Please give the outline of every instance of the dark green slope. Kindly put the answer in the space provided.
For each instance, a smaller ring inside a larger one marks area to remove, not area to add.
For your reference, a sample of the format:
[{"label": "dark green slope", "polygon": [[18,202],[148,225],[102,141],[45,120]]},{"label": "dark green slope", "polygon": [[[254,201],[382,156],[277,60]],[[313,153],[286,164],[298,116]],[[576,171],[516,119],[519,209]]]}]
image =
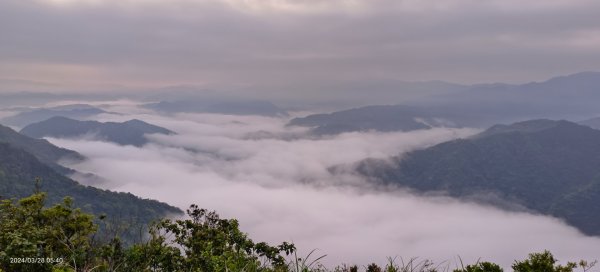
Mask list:
[{"label": "dark green slope", "polygon": [[20,148],[35,156],[37,159],[61,173],[65,174],[73,171],[59,165],[57,162],[62,159],[73,160],[82,160],[84,157],[77,152],[55,146],[43,139],[34,139],[21,134],[8,127],[0,125],[0,143],[7,143],[14,147]]},{"label": "dark green slope", "polygon": [[129,193],[118,193],[82,185],[60,174],[41,162],[35,157],[22,149],[13,147],[5,143],[0,143],[0,195],[2,199],[13,198],[21,198],[32,194],[35,190],[35,180],[38,176],[42,180],[40,190],[48,193],[48,204],[58,203],[66,196],[72,196],[75,205],[95,214],[106,214],[109,218],[143,223],[147,223],[171,213],[182,213],[179,209],[157,201],[139,198]]},{"label": "dark green slope", "polygon": [[156,133],[163,134],[171,134],[174,133],[164,128],[149,124],[139,120],[132,120],[121,123],[111,122],[102,123],[95,121],[80,121],[71,119],[64,117],[54,117],[44,121],[28,125],[20,131],[23,134],[34,138],[51,137],[63,138],[76,137],[88,134],[93,134],[100,139],[123,145],[127,145],[142,146],[148,142],[144,135]]},{"label": "dark green slope", "polygon": [[392,164],[371,160],[359,164],[358,172],[384,183],[405,186],[420,192],[443,191],[454,197],[468,197],[490,192],[505,199],[518,202],[528,208],[544,214],[560,217],[587,234],[600,235],[600,131],[566,121],[535,120],[513,124],[509,126],[499,125],[471,138],[452,141],[440,144],[424,150],[412,152],[401,158],[394,158]]}]

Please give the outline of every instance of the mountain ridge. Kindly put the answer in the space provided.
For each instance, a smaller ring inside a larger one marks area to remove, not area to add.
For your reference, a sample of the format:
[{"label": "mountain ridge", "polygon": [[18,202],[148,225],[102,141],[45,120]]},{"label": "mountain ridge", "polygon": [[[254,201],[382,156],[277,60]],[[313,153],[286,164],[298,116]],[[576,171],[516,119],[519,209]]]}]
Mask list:
[{"label": "mountain ridge", "polygon": [[34,138],[53,137],[58,138],[68,138],[79,137],[89,134],[93,134],[101,140],[104,140],[122,145],[131,145],[139,147],[149,142],[145,137],[145,134],[174,134],[174,132],[164,128],[150,124],[140,120],[134,119],[120,123],[114,122],[82,121],[72,119],[60,116],[56,116],[41,122],[31,124],[23,128],[20,133],[28,136]]},{"label": "mountain ridge", "polygon": [[30,124],[43,121],[56,116],[62,116],[74,119],[82,119],[107,112],[99,108],[85,104],[69,104],[71,105],[66,105],[47,108],[40,108],[21,111],[15,115],[6,117],[1,120],[1,123],[13,126],[21,127],[21,128]]},{"label": "mountain ridge", "polygon": [[600,211],[600,204],[593,200],[600,198],[600,131],[566,121],[534,120],[504,126],[499,126],[469,138],[455,140],[439,144],[423,150],[414,151],[399,157],[393,157],[390,162],[371,160],[360,162],[356,168],[357,172],[375,182],[409,188],[418,192],[442,191],[453,197],[464,198],[483,193],[493,193],[504,199],[520,201],[527,208],[540,213],[560,218],[587,234],[600,236],[600,219],[595,219],[595,212]]},{"label": "mountain ridge", "polygon": [[0,125],[0,142],[7,143],[15,147],[23,149],[33,155],[42,162],[59,172],[63,174],[73,173],[71,169],[66,168],[59,164],[59,161],[64,160],[68,160],[79,161],[84,159],[84,156],[74,151],[58,147],[53,145],[46,140],[42,139],[36,139],[23,135],[8,127]]},{"label": "mountain ridge", "polygon": [[401,105],[373,105],[328,113],[308,115],[307,117],[295,118],[289,121],[287,126],[301,126],[311,128],[311,132],[318,135],[326,135],[337,134],[346,132],[375,131],[385,132],[400,131],[408,131],[422,129],[427,129],[433,126],[439,126],[454,125],[435,117],[428,112],[420,108],[416,107]]},{"label": "mountain ridge", "polygon": [[[64,197],[72,197],[75,205],[85,211],[97,214],[107,214],[111,219],[128,220],[146,224],[170,214],[181,214],[181,210],[165,203],[154,200],[140,198],[130,193],[119,193],[83,185],[57,172],[23,149],[12,146],[7,143],[0,143],[0,195],[2,199],[26,197],[38,190],[42,191],[47,193],[47,205],[60,203]],[[42,180],[40,184],[34,184],[36,179]]]}]

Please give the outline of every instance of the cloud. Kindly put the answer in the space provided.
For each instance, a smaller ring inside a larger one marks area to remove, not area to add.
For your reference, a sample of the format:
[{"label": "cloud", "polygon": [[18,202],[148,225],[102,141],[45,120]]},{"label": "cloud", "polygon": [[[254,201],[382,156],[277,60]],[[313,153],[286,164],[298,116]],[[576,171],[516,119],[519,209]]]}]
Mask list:
[{"label": "cloud", "polygon": [[[438,262],[448,261],[452,269],[458,256],[470,264],[478,259],[496,261],[507,267],[516,259],[523,259],[527,253],[549,249],[562,261],[584,258],[597,259],[600,251],[600,239],[585,236],[556,219],[520,212],[510,212],[442,197],[418,197],[399,190],[384,191],[369,187],[358,177],[347,175],[335,175],[327,171],[328,167],[355,162],[367,157],[383,158],[451,139],[472,135],[476,130],[443,128],[402,133],[349,133],[328,138],[310,139],[282,139],[276,136],[289,131],[283,119],[249,116],[234,116],[203,114],[186,114],[171,116],[158,116],[139,112],[132,115],[103,115],[104,120],[141,119],[176,131],[179,135],[150,137],[152,143],[141,148],[82,140],[49,139],[55,144],[76,150],[90,159],[72,166],[81,171],[95,173],[108,180],[102,187],[165,201],[184,209],[192,203],[218,211],[222,216],[240,219],[241,227],[255,239],[273,242],[294,241],[304,254],[316,248],[318,254],[328,254],[324,261],[329,266],[345,263],[366,264],[370,262],[384,263],[387,256],[431,258]],[[268,131],[274,136],[257,140],[246,138],[247,134],[258,130]],[[301,130],[291,132],[301,134]]]},{"label": "cloud", "polygon": [[123,1],[89,0],[84,1],[56,0],[23,1],[9,0],[0,2],[0,29],[3,39],[0,49],[0,70],[5,78],[36,80],[61,85],[49,88],[35,87],[46,90],[96,90],[113,86],[152,86],[188,83],[216,89],[234,90],[240,93],[256,92],[263,97],[298,98],[309,96],[322,97],[332,90],[369,90],[365,85],[388,82],[374,87],[399,90],[396,80],[425,80],[438,79],[463,82],[540,80],[559,74],[598,69],[598,42],[596,38],[600,23],[595,12],[600,6],[596,1],[533,1],[417,0],[390,1],[386,0],[361,1],[357,0],[225,0]]},{"label": "cloud", "polygon": [[3,110],[1,111],[0,112],[0,119],[3,118],[15,115],[16,113],[17,112]]}]

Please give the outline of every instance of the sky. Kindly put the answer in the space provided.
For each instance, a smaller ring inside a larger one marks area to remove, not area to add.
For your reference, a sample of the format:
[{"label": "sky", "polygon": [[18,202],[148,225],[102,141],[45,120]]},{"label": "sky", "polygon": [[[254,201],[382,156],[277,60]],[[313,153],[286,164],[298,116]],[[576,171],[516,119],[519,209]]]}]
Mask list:
[{"label": "sky", "polygon": [[177,85],[192,85],[210,89],[222,89],[257,92],[263,95],[280,94],[317,93],[362,84],[404,81],[442,80],[461,83],[500,82],[524,82],[544,80],[553,76],[600,69],[600,20],[597,14],[600,2],[592,0],[557,0],[535,1],[500,0],[170,0],[4,0],[0,2],[0,92],[19,90],[89,92],[112,90],[142,90],[147,88]]},{"label": "sky", "polygon": [[328,255],[322,262],[330,268],[343,263],[365,265],[372,262],[384,264],[387,257],[431,259],[440,264],[456,268],[461,259],[466,263],[475,263],[478,259],[494,261],[508,268],[514,260],[524,259],[528,253],[551,250],[560,262],[599,259],[600,238],[587,237],[558,219],[529,213],[520,210],[508,211],[440,196],[419,196],[397,189],[375,187],[361,177],[345,171],[328,171],[332,167],[349,170],[353,164],[367,158],[383,159],[453,139],[467,137],[481,131],[477,129],[436,128],[409,132],[380,133],[376,132],[350,133],[321,138],[305,137],[306,128],[286,127],[286,118],[200,114],[159,115],[138,107],[131,101],[112,102],[106,110],[120,114],[103,114],[95,118],[102,121],[121,121],[137,118],[175,131],[177,135],[149,135],[150,143],[142,147],[124,146],[94,140],[93,135],[70,139],[48,139],[54,144],[80,152],[88,160],[67,165],[83,173],[94,173],[105,180],[76,175],[75,179],[83,183],[107,189],[132,193],[142,197],[160,200],[184,209],[193,203],[210,210],[216,210],[222,217],[239,219],[242,230],[256,241],[266,241],[274,244],[289,240],[296,244],[302,257],[315,248],[315,256]]}]

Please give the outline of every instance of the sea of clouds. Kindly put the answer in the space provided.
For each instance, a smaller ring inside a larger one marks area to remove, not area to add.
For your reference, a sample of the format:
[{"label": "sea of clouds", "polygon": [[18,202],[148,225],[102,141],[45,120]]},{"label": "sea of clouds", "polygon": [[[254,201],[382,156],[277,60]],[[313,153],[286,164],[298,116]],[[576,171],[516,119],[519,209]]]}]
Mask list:
[{"label": "sea of clouds", "polygon": [[387,257],[431,259],[453,269],[462,261],[470,264],[480,259],[494,261],[508,268],[515,259],[523,259],[531,252],[549,249],[562,261],[599,258],[600,239],[584,236],[575,229],[554,218],[522,212],[509,211],[443,197],[417,196],[402,190],[378,188],[350,172],[331,172],[331,167],[349,166],[366,158],[385,158],[453,139],[470,136],[480,131],[475,129],[438,128],[408,132],[380,133],[376,132],[350,133],[320,138],[309,136],[304,128],[286,127],[287,118],[203,114],[160,115],[141,108],[130,100],[101,105],[108,110],[125,114],[102,114],[99,121],[123,121],[135,118],[173,130],[176,135],[149,135],[150,143],[142,147],[124,146],[84,138],[80,139],[49,139],[53,144],[78,151],[87,157],[86,161],[68,166],[84,173],[92,173],[102,177],[103,181],[75,176],[80,182],[111,190],[130,192],[142,197],[156,199],[184,209],[193,203],[218,212],[222,217],[239,219],[242,229],[255,240],[272,242],[291,241],[297,245],[302,257],[315,248],[314,256],[327,255],[321,262],[331,267],[343,263],[364,265],[372,262],[385,263]]}]

